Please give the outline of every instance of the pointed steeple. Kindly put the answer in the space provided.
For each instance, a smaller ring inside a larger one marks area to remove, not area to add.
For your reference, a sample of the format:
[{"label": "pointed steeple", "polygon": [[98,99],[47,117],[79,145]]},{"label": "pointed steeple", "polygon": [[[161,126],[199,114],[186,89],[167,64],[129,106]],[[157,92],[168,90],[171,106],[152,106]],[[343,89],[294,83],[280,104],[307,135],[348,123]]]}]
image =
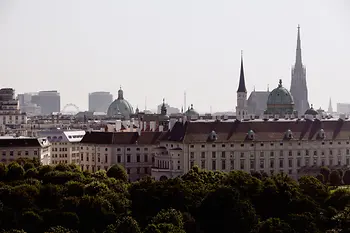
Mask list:
[{"label": "pointed steeple", "polygon": [[247,90],[245,84],[244,70],[243,63],[243,51],[241,51],[241,64],[240,73],[239,86],[237,92],[242,92],[247,93]]},{"label": "pointed steeple", "polygon": [[331,97],[329,100],[328,113],[332,113],[333,111],[332,102]]},{"label": "pointed steeple", "polygon": [[296,63],[294,64],[298,65],[302,65],[302,61],[301,48],[300,30],[300,25],[298,25],[297,41],[296,56]]}]

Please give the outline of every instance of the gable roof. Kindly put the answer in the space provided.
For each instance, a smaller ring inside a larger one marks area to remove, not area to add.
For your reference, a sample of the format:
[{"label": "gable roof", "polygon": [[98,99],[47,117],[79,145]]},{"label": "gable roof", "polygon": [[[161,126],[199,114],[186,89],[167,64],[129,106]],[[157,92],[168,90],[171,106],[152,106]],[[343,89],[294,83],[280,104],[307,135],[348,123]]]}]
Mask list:
[{"label": "gable roof", "polygon": [[81,143],[86,144],[122,144],[126,145],[135,144],[141,145],[156,144],[159,140],[165,133],[166,132],[142,132],[140,136],[137,132],[99,132],[93,131],[91,132],[87,132],[81,141]]},{"label": "gable roof", "polygon": [[[350,121],[338,120],[293,120],[284,120],[282,119],[277,121],[272,120],[266,121],[261,120],[245,121],[197,121],[175,124],[171,132],[162,140],[175,141],[187,143],[206,143],[209,139],[209,135],[215,132],[216,136],[216,142],[242,142],[247,140],[247,136],[250,129],[254,134],[254,141],[270,141],[297,140],[320,140],[319,134],[321,130],[324,132],[325,140],[350,140]],[[292,138],[286,140],[286,136],[288,129],[292,134]]]}]

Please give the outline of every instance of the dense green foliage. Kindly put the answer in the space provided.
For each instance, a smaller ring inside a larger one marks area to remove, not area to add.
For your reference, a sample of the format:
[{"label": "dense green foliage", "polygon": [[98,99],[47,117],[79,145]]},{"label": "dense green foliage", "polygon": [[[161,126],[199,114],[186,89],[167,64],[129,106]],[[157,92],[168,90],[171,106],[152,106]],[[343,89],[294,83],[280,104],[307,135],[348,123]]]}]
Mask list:
[{"label": "dense green foliage", "polygon": [[323,167],[318,177],[303,177],[297,182],[282,174],[269,177],[259,173],[249,174],[239,171],[233,171],[229,173],[206,171],[202,171],[196,167],[182,177],[161,181],[155,181],[149,177],[137,182],[129,183],[125,171],[122,166],[113,166],[108,172],[100,171],[95,173],[83,172],[76,166],[72,165],[42,166],[35,161],[19,161],[5,166],[0,163],[0,228],[2,232],[53,233],[100,233],[213,233],[302,233],[347,232],[350,226],[350,193],[345,189],[331,190],[327,183],[332,182],[340,185],[339,177],[343,177],[344,181],[350,177],[349,172],[330,171]]}]

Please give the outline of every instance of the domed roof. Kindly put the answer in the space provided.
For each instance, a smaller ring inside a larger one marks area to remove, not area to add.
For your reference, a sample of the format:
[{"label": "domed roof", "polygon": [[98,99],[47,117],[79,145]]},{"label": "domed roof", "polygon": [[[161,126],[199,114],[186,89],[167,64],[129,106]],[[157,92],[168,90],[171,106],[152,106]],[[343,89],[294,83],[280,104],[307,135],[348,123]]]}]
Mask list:
[{"label": "domed roof", "polygon": [[118,92],[118,99],[114,100],[110,105],[107,111],[107,116],[109,116],[111,117],[120,115],[127,118],[130,117],[130,114],[133,114],[133,109],[131,105],[128,101],[124,99],[122,90],[120,87],[120,89]]},{"label": "domed roof", "polygon": [[269,94],[267,102],[267,105],[294,105],[294,102],[293,97],[289,91],[287,89],[282,86],[282,81],[280,78],[278,87],[276,88]]},{"label": "domed roof", "polygon": [[194,116],[198,117],[199,115],[199,113],[194,110],[193,105],[192,103],[190,108],[188,108],[188,109],[185,113],[186,116],[190,116],[190,117]]},{"label": "domed roof", "polygon": [[306,111],[304,115],[313,115],[314,116],[319,114],[318,111],[314,110],[313,105],[311,105],[311,108],[307,110]]}]

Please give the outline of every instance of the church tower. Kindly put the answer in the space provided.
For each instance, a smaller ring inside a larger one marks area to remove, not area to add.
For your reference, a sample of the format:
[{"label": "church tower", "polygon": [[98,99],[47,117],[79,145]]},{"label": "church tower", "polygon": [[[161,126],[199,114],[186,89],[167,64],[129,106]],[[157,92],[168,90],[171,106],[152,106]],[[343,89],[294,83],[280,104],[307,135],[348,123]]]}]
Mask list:
[{"label": "church tower", "polygon": [[330,97],[329,101],[328,112],[329,113],[333,113],[332,101]]},{"label": "church tower", "polygon": [[292,68],[291,75],[291,87],[290,91],[294,99],[295,107],[295,108],[300,115],[303,115],[309,108],[308,96],[308,92],[306,80],[306,70],[302,62],[301,46],[300,31],[300,26],[298,25],[297,43],[296,54],[296,59],[295,64]]},{"label": "church tower", "polygon": [[247,117],[248,113],[247,100],[247,91],[245,83],[244,71],[243,64],[243,53],[241,53],[241,64],[240,73],[239,84],[237,92],[237,98],[236,115],[236,119],[241,120],[242,120]]}]

